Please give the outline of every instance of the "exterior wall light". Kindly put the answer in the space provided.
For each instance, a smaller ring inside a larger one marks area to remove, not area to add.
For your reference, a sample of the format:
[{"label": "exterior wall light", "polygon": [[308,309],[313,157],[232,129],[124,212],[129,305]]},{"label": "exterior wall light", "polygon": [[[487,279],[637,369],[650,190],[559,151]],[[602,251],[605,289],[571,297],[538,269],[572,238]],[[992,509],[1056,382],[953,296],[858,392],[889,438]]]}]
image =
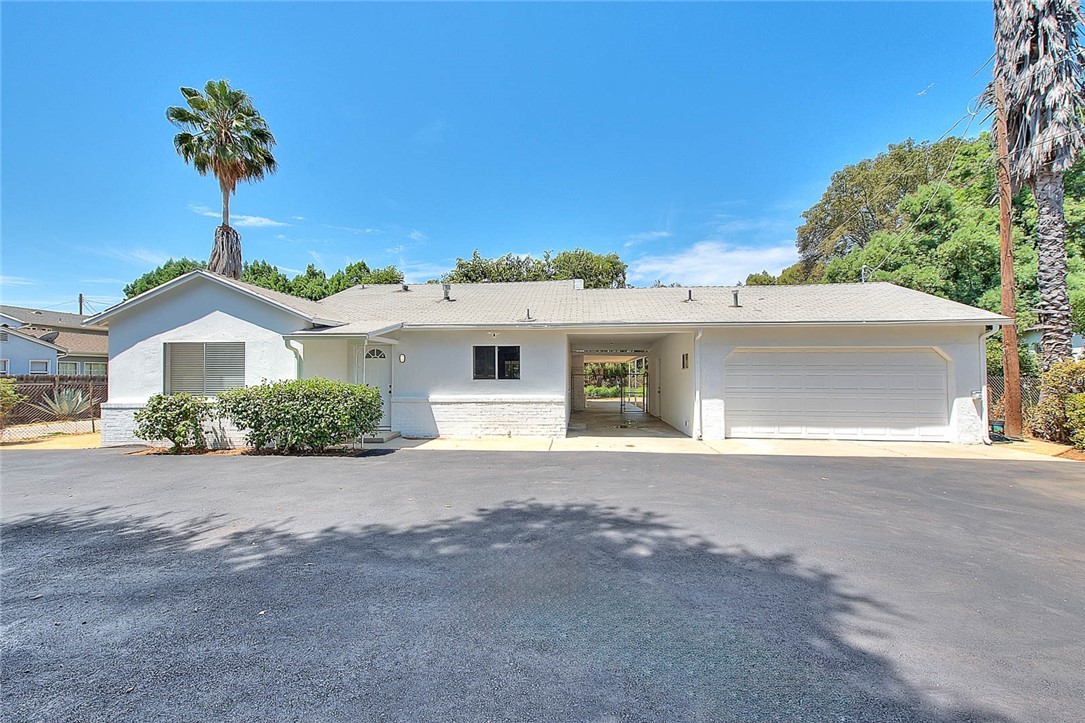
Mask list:
[{"label": "exterior wall light", "polygon": [[399,362],[401,363],[405,363],[406,359],[406,357],[405,353],[400,353],[399,356]]}]

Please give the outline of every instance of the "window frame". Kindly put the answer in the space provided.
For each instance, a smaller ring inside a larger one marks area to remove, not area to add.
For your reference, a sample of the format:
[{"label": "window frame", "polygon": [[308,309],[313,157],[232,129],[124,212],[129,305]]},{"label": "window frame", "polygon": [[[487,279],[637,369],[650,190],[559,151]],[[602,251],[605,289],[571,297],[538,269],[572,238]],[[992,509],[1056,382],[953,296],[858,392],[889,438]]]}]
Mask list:
[{"label": "window frame", "polygon": [[0,364],[2,364],[2,370],[0,370],[0,376],[9,376],[10,364],[10,360],[6,358],[0,358]]},{"label": "window frame", "polygon": [[[522,379],[522,345],[472,345],[472,380],[481,381],[518,381]],[[478,369],[479,351],[488,349],[492,352],[492,375],[484,373],[481,376]],[[515,349],[515,360],[504,358],[504,364],[515,363],[516,367],[515,376],[507,376],[503,375],[504,366],[502,362],[501,350],[510,350]]]},{"label": "window frame", "polygon": [[[50,362],[46,359],[30,359],[28,362],[28,374],[33,375],[46,376],[50,375]],[[34,371],[34,365],[35,363],[45,364],[45,371]]]},{"label": "window frame", "polygon": [[[83,363],[83,373],[88,376],[103,377],[108,376],[108,362],[102,361],[89,361]],[[100,374],[89,370],[100,366],[102,370]]]},{"label": "window frame", "polygon": [[[78,376],[80,372],[79,361],[69,361],[61,359],[57,361],[57,376]],[[62,372],[62,365],[69,365],[67,364],[74,365],[74,372]]]},{"label": "window frame", "polygon": [[[213,397],[227,390],[244,387],[247,362],[246,342],[202,341],[163,342],[163,390],[166,395],[170,395],[182,392],[201,397]],[[240,374],[229,375],[224,373],[221,377],[234,376],[240,376],[240,384],[224,384],[222,389],[214,391],[208,391],[208,346],[233,346],[240,345]],[[186,389],[174,390],[172,381],[173,371],[173,348],[178,346],[200,347],[200,366],[199,370],[200,384],[199,392],[193,389]]]}]

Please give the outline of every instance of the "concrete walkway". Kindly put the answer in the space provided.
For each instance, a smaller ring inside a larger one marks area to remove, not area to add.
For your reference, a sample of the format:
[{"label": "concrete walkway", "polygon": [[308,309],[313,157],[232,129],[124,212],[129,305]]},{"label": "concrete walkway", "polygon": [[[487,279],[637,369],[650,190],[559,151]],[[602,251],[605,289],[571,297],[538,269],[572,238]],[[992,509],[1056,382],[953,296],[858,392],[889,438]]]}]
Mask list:
[{"label": "concrete walkway", "polygon": [[582,435],[563,438],[538,438],[418,439],[396,439],[384,444],[365,445],[367,449],[403,449],[429,451],[452,451],[558,452],[581,451],[717,455],[835,457],[997,460],[1045,462],[1072,464],[1080,463],[1022,449],[1027,444],[961,445],[945,443],[841,441],[833,440],[754,440],[732,439],[713,441],[699,441],[687,437],[617,436],[594,436]]}]

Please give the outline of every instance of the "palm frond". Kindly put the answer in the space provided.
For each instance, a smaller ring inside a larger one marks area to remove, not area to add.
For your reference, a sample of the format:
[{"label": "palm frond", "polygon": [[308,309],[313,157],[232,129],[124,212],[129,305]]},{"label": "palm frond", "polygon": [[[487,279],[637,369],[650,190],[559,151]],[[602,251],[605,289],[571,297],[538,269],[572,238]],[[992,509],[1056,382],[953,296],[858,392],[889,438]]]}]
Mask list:
[{"label": "palm frond", "polygon": [[1083,21],[1078,0],[995,0],[996,42],[995,83],[1001,83],[1007,98],[1008,141],[1011,172],[1016,183],[1027,183],[1041,171],[1063,172],[1068,169],[1085,146],[1085,51],[1079,31]]}]

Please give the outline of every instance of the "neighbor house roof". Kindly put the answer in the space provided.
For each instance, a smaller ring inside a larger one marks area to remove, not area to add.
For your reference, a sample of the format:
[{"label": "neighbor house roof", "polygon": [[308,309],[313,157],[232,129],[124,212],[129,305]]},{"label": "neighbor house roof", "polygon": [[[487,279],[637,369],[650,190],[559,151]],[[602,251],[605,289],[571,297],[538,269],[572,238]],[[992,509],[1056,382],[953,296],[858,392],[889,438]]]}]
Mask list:
[{"label": "neighbor house roof", "polygon": [[51,339],[52,343],[64,349],[69,355],[88,356],[108,356],[108,335],[101,333],[93,333],[65,330],[56,330],[31,326],[19,327],[18,331],[34,336],[40,339],[48,334],[56,334]]},{"label": "neighbor house roof", "polygon": [[78,329],[84,326],[84,321],[89,317],[74,313],[8,305],[0,305],[0,314],[18,321],[25,325],[54,328],[59,327]]},{"label": "neighbor house roof", "polygon": [[67,350],[55,344],[39,338],[31,334],[24,332],[22,328],[17,329],[13,328],[2,328],[0,332],[15,336],[39,345],[49,348],[58,352],[65,353]]},{"label": "neighbor house roof", "polygon": [[[196,270],[99,314],[89,321],[101,322],[121,310],[199,275],[297,313],[317,326],[298,335],[373,335],[401,328],[440,328],[520,326],[740,325],[938,323],[975,323],[997,325],[1011,322],[1003,316],[938,297],[886,283],[775,286],[585,289],[579,281],[560,281],[451,285],[450,300],[445,299],[441,284],[355,286],[320,301],[311,301]],[[734,305],[734,292],[738,292],[739,306]]]}]

